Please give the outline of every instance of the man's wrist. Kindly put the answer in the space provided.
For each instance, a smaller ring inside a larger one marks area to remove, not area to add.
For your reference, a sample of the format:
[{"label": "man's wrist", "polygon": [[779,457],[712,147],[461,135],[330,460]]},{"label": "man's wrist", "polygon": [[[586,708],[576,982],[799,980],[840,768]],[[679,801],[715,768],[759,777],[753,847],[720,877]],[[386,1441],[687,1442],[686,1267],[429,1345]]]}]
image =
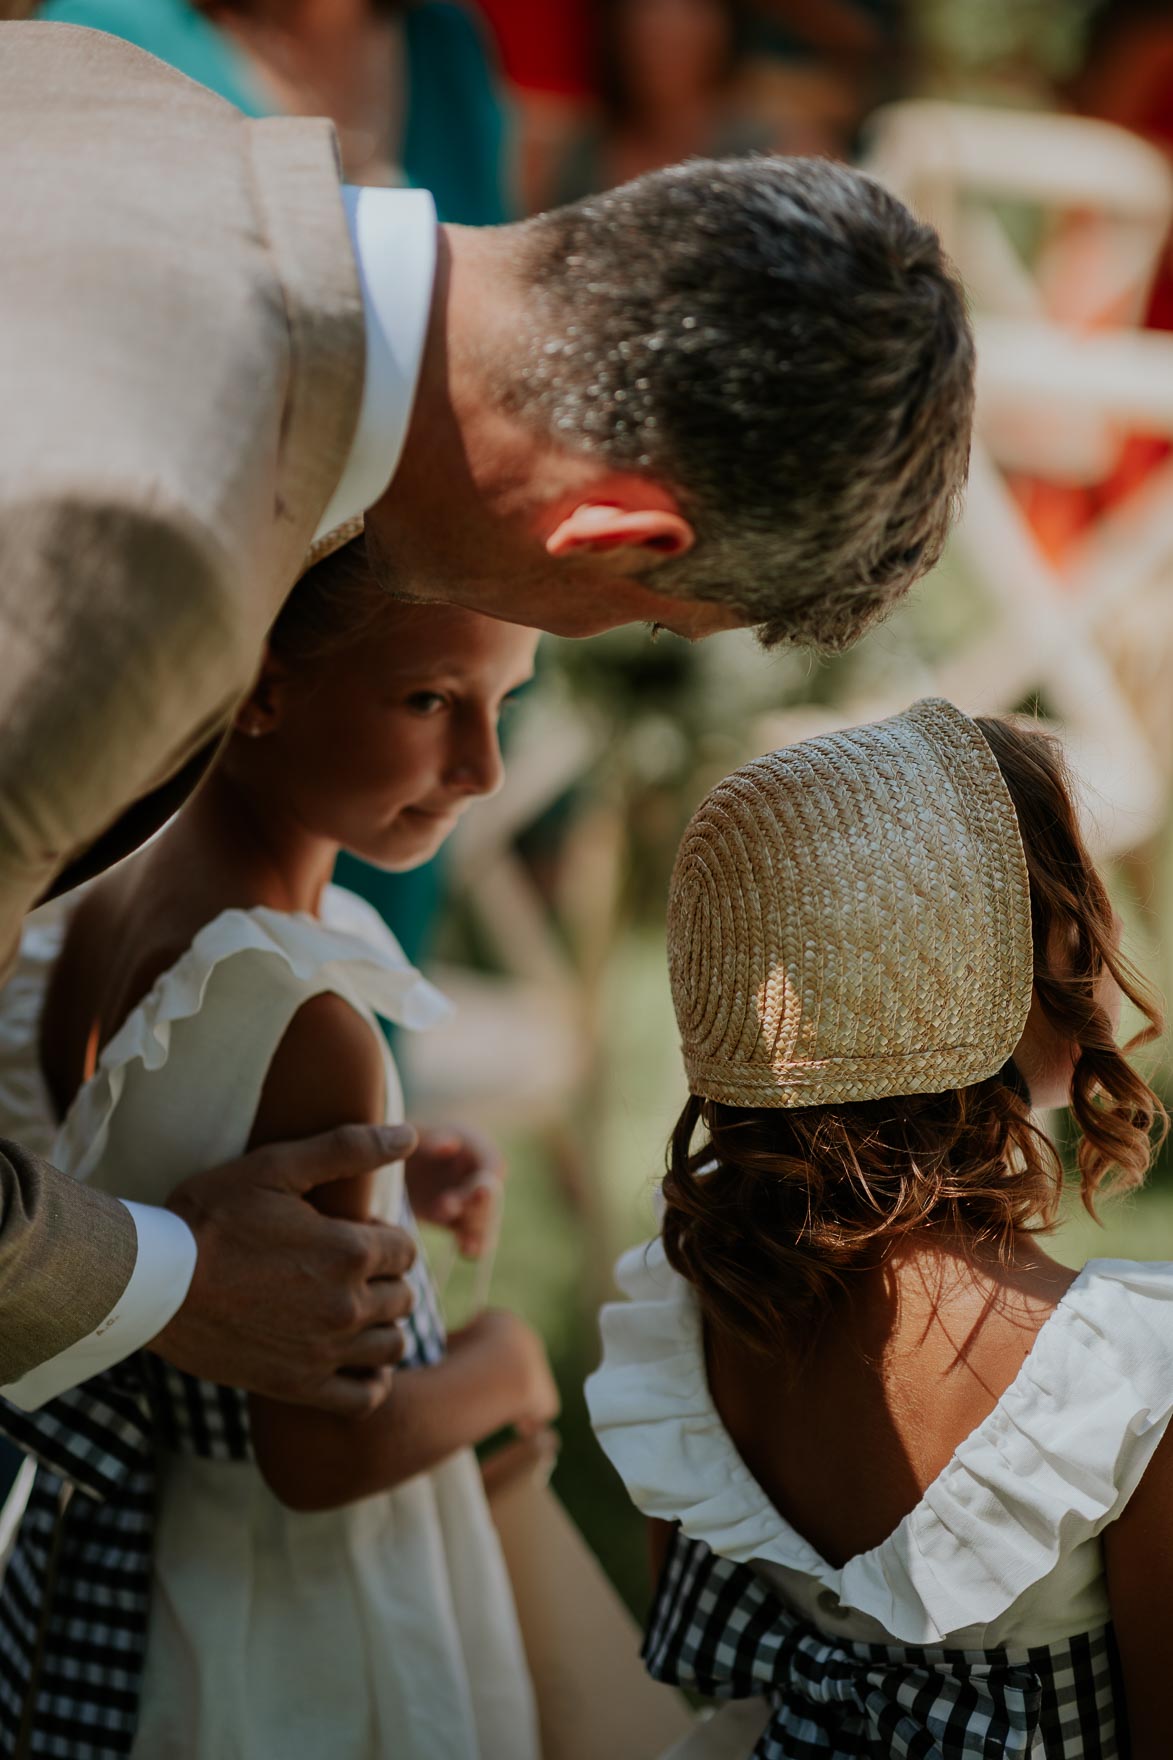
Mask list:
[{"label": "man's wrist", "polygon": [[169,1323],[187,1296],[197,1261],[196,1241],[188,1225],[171,1211],[125,1201],[124,1207],[133,1221],[136,1237],[136,1257],[130,1277],[115,1306],[88,1335],[2,1390],[4,1396],[25,1410],[34,1410],[56,1396],[111,1367],[152,1341]]},{"label": "man's wrist", "polygon": [[172,1209],[125,1203],[134,1220],[139,1244],[136,1264],[119,1309],[125,1314],[129,1302],[135,1329],[143,1332],[141,1343],[149,1343],[168,1325],[187,1298],[198,1264],[198,1250],[195,1234],[184,1218]]}]

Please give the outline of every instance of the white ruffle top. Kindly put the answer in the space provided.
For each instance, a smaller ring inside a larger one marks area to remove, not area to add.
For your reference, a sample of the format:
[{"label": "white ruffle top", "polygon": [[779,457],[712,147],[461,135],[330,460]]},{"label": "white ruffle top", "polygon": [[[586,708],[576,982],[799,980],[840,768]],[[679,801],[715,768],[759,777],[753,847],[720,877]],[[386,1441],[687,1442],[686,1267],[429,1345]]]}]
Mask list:
[{"label": "white ruffle top", "polygon": [[603,1363],[586,1384],[588,1407],[600,1443],[643,1514],[674,1523],[725,1558],[757,1568],[792,1609],[829,1636],[850,1640],[985,1649],[1042,1645],[1100,1628],[1110,1616],[1100,1536],[1135,1491],[1173,1412],[1173,1264],[1096,1260],[1085,1265],[1041,1329],[1021,1368],[988,1417],[970,1433],[915,1507],[880,1545],[834,1568],[780,1514],[751,1475],[717,1413],[707,1385],[700,1311],[693,1290],[669,1265],[658,1239],[624,1254],[615,1273],[625,1301],[603,1308]]},{"label": "white ruffle top", "polygon": [[[253,1459],[217,1459],[183,1446],[160,1446],[151,1549],[151,1613],[131,1760],[155,1760],[182,1753],[186,1760],[364,1760],[409,1749],[436,1760],[538,1760],[537,1716],[509,1581],[474,1454],[469,1448],[385,1492],[337,1508],[299,1514],[278,1503]],[[51,1152],[58,1166],[121,1197],[160,1204],[180,1179],[243,1154],[272,1058],[297,1010],[316,994],[338,994],[368,1023],[383,1053],[388,1123],[404,1117],[399,1081],[376,1016],[416,1029],[440,1023],[451,1006],[412,965],[372,908],[345,889],[327,887],[318,918],[262,908],[226,910],[205,925],[109,1040],[58,1133],[38,1060],[37,1039],[46,988],[77,894],[26,926],[19,961],[0,997],[0,1129]],[[379,1170],[370,1202],[373,1215],[403,1222],[402,1163]],[[124,1686],[134,1688],[137,1655],[130,1645]]]}]

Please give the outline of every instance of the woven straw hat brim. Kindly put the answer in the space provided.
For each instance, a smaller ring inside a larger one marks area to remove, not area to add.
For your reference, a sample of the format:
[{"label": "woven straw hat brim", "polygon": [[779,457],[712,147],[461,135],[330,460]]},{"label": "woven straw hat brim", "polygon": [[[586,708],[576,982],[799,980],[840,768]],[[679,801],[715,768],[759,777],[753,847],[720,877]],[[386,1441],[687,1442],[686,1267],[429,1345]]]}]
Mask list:
[{"label": "woven straw hat brim", "polygon": [[356,538],[362,535],[365,529],[365,517],[360,514],[331,529],[313,541],[306,552],[302,562],[299,579],[315,566]]},{"label": "woven straw hat brim", "polygon": [[964,1087],[997,1073],[1019,1042],[1030,1004],[1033,970],[1028,876],[1014,808],[992,752],[976,724],[945,700],[928,699],[890,720],[802,742],[750,763],[713,788],[685,832],[672,876],[668,932],[670,974],[686,1069],[693,1093],[737,1106],[790,1107],[838,1103]]}]

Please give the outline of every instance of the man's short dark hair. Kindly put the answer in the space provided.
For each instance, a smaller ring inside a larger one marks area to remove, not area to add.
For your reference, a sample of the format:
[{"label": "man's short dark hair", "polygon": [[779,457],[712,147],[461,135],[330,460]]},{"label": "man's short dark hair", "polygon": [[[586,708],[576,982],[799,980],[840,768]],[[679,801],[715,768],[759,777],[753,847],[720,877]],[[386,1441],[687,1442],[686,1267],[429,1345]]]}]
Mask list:
[{"label": "man's short dark hair", "polygon": [[692,161],[535,218],[523,230],[522,270],[536,320],[513,391],[513,405],[566,446],[599,454],[616,469],[642,471],[672,487],[697,533],[696,548],[649,578],[664,593],[731,603],[770,642],[789,638],[836,649],[851,641],[939,557],[966,474],[973,403],[973,346],[962,292],[934,233],[877,182],[847,167],[817,159],[758,157],[725,161]]}]

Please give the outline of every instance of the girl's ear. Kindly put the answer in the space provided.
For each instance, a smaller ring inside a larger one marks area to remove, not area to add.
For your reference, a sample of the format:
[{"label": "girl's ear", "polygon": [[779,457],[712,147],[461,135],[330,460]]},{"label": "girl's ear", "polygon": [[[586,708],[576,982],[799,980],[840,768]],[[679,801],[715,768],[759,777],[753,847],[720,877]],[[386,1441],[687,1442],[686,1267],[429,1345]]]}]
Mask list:
[{"label": "girl's ear", "polygon": [[257,678],[248,697],[240,704],[234,717],[233,726],[236,731],[252,738],[261,737],[274,731],[281,721],[289,679],[288,669],[267,646]]}]

